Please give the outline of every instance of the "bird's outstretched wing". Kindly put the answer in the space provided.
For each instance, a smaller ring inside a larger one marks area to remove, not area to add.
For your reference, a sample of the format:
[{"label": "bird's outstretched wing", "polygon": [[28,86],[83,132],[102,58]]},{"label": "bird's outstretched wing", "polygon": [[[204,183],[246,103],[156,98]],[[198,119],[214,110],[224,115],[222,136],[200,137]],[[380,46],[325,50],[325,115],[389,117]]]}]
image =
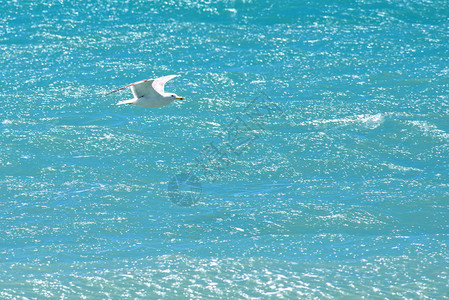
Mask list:
[{"label": "bird's outstretched wing", "polygon": [[[144,79],[146,80],[139,81],[122,87],[109,92],[105,94],[103,94],[103,96],[107,96],[108,95],[119,91],[129,87],[136,87],[134,86],[142,84],[148,82],[149,82],[150,87],[154,79]],[[134,95],[134,90],[133,93]]]},{"label": "bird's outstretched wing", "polygon": [[164,95],[164,85],[170,80],[180,75],[167,75],[153,80],[152,86],[156,92],[162,95],[163,93]]},{"label": "bird's outstretched wing", "polygon": [[155,79],[147,79],[130,84],[114,90],[107,93],[102,96],[105,96],[117,92],[126,88],[130,87],[134,97],[139,98],[143,96],[149,96],[157,94],[164,95],[164,85],[170,80],[180,75],[168,75]]},{"label": "bird's outstretched wing", "polygon": [[153,79],[148,79],[140,82],[138,82],[131,86],[131,90],[135,98],[140,98],[146,96],[152,96],[157,94],[152,85],[154,81]]}]

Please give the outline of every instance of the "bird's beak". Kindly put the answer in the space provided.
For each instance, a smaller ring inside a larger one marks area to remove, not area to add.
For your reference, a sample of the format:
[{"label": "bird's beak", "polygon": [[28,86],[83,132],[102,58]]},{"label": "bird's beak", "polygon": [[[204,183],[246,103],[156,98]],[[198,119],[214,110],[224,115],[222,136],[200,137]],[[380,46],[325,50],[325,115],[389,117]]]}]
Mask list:
[{"label": "bird's beak", "polygon": [[183,97],[178,97],[180,96],[176,97],[177,100],[183,100]]}]

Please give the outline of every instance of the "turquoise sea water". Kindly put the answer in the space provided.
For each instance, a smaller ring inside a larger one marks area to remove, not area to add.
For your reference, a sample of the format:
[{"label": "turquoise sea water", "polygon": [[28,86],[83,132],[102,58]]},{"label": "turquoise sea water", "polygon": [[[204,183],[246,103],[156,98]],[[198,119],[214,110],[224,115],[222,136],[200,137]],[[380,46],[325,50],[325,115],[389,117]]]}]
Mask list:
[{"label": "turquoise sea water", "polygon": [[[449,60],[449,2],[408,0],[310,1],[128,1],[108,0],[86,1],[2,1],[0,5],[0,100],[0,299],[243,298],[303,298],[434,299],[449,298]],[[186,99],[158,109],[115,105],[118,101],[132,98],[129,89],[103,98],[103,93],[136,81],[172,74],[182,75],[167,84],[166,89]]]}]

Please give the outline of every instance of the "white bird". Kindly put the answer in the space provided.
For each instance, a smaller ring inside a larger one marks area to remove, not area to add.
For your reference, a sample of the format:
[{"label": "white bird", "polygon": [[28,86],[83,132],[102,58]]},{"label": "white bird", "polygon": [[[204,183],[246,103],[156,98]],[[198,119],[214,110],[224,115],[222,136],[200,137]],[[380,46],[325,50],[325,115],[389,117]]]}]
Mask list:
[{"label": "white bird", "polygon": [[161,107],[167,105],[175,100],[183,100],[183,97],[180,97],[173,93],[168,93],[164,92],[164,85],[170,80],[180,75],[169,75],[153,79],[147,79],[133,83],[104,94],[104,96],[108,95],[126,88],[130,87],[134,97],[133,99],[118,102],[117,105],[124,104],[131,104],[146,107]]}]

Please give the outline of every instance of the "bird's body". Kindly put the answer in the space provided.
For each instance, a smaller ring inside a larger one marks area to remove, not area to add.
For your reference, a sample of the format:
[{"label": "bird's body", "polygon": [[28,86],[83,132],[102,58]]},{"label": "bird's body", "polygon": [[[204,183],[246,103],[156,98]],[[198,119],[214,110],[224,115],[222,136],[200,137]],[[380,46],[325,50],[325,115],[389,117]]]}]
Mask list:
[{"label": "bird's body", "polygon": [[117,105],[124,104],[131,104],[139,106],[148,107],[161,107],[167,105],[175,100],[182,100],[183,98],[176,95],[172,93],[165,93],[164,88],[165,83],[179,75],[169,75],[153,79],[147,79],[137,82],[133,83],[110,92],[104,95],[108,95],[126,88],[130,87],[134,97],[133,99],[118,102]]}]

